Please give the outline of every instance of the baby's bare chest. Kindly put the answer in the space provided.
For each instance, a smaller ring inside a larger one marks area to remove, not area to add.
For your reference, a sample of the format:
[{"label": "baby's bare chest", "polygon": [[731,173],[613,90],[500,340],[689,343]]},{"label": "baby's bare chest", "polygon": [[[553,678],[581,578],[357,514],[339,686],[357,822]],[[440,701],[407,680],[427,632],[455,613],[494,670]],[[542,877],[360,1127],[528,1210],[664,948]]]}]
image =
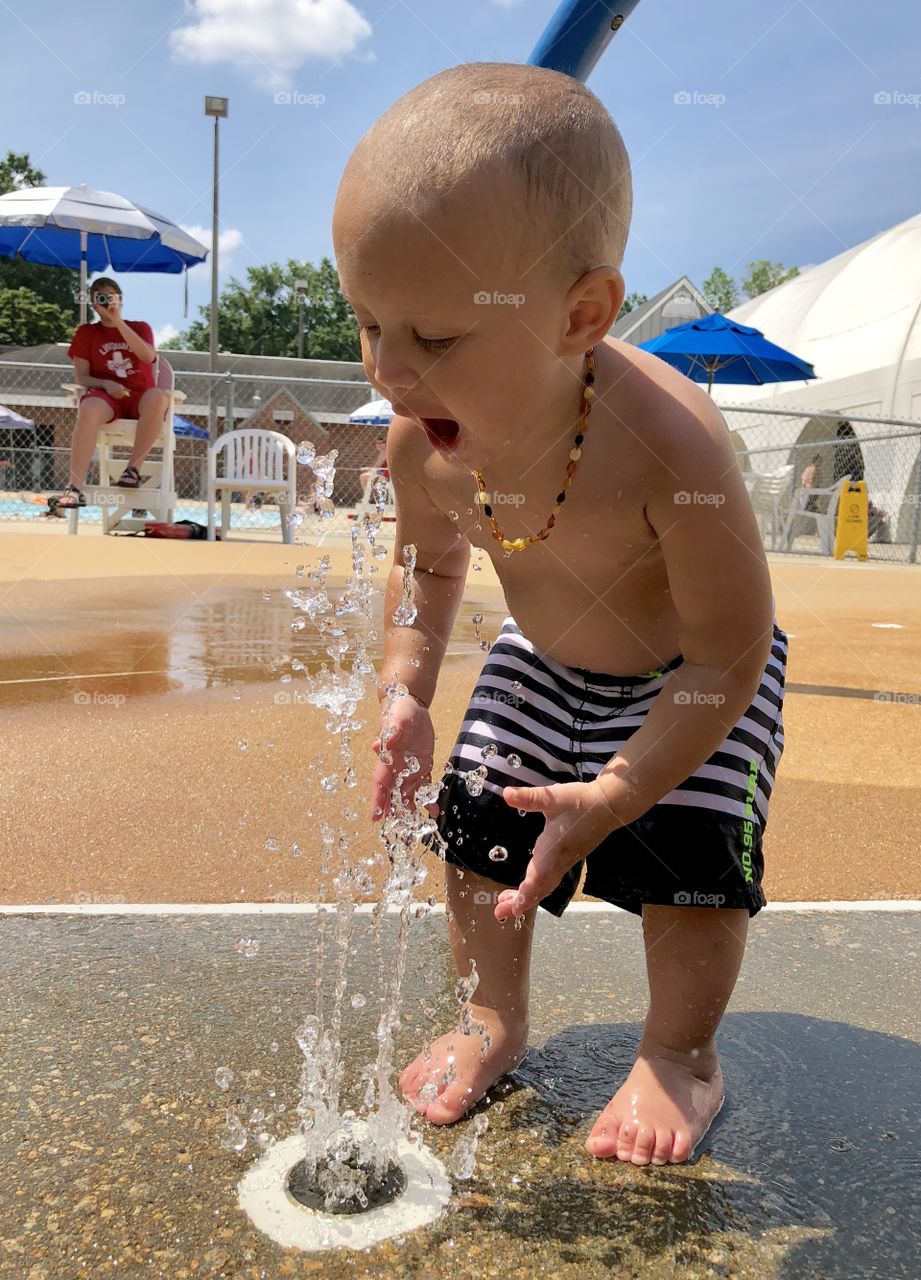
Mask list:
[{"label": "baby's bare chest", "polygon": [[[503,552],[476,500],[476,481],[456,468],[442,470],[432,496],[474,546],[490,556],[503,587],[509,609],[536,646],[564,663],[599,668],[612,664],[623,673],[650,666],[649,653],[675,649],[675,623],[663,557],[656,533],[644,515],[649,483],[648,468],[629,451],[617,458],[598,458],[593,466],[581,465],[548,537],[523,551]],[[498,526],[508,539],[535,534],[545,527],[555,495],[547,499],[545,481],[542,494],[495,486],[491,497],[507,496],[491,504]]]}]

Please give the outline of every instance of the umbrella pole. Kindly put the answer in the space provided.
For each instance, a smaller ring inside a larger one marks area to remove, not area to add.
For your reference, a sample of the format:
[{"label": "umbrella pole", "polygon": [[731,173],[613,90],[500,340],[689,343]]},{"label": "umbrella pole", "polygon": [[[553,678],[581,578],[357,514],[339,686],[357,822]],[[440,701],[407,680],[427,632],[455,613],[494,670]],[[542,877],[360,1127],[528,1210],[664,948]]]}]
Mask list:
[{"label": "umbrella pole", "polygon": [[87,320],[87,264],[86,260],[87,246],[87,231],[80,231],[81,258],[80,267],[80,324],[85,324]]}]

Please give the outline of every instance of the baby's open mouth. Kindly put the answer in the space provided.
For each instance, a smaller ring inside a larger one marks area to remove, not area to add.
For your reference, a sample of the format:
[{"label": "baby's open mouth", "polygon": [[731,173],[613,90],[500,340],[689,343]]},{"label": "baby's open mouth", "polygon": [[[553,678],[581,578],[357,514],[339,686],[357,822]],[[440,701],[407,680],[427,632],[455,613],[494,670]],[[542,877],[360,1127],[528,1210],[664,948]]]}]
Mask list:
[{"label": "baby's open mouth", "polygon": [[421,422],[431,443],[437,447],[446,450],[453,450],[456,445],[460,427],[457,421],[449,418],[440,418],[420,417],[419,421]]}]

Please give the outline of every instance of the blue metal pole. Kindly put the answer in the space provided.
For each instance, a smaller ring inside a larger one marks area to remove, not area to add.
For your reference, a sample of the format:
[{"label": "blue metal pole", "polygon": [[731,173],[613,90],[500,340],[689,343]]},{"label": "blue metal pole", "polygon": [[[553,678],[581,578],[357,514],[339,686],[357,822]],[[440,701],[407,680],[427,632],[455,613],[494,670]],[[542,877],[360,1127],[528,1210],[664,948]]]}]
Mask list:
[{"label": "blue metal pole", "polygon": [[528,59],[529,64],[559,71],[582,81],[586,80],[610,41],[640,0],[562,0]]}]

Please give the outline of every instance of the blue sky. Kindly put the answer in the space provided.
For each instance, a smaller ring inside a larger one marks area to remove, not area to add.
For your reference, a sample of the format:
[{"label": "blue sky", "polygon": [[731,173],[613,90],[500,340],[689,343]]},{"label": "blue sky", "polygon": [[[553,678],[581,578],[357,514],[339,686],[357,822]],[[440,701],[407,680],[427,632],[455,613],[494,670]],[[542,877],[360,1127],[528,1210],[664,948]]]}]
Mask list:
[{"label": "blue sky", "polygon": [[[315,261],[332,253],[329,225],[334,193],[349,150],[379,114],[408,88],[447,66],[473,60],[526,61],[557,0],[192,0],[188,3],[84,0],[0,0],[6,57],[0,89],[1,149],[27,152],[52,185],[86,185],[127,195],[210,241],[211,123],[202,113],[205,93],[229,97],[231,114],[221,127],[221,277],[244,277],[247,266],[294,257]],[[632,159],[635,197],[633,225],[624,266],[627,288],[651,295],[684,272],[700,287],[715,263],[738,275],[752,259],[767,258],[802,267],[824,260],[919,211],[918,176],[921,168],[921,74],[917,64],[921,8],[904,0],[795,0],[769,5],[728,0],[642,0],[587,81],[618,121]],[[148,319],[161,338],[184,326],[181,276],[124,275],[127,317]],[[211,295],[208,266],[190,273],[190,321]]]}]

